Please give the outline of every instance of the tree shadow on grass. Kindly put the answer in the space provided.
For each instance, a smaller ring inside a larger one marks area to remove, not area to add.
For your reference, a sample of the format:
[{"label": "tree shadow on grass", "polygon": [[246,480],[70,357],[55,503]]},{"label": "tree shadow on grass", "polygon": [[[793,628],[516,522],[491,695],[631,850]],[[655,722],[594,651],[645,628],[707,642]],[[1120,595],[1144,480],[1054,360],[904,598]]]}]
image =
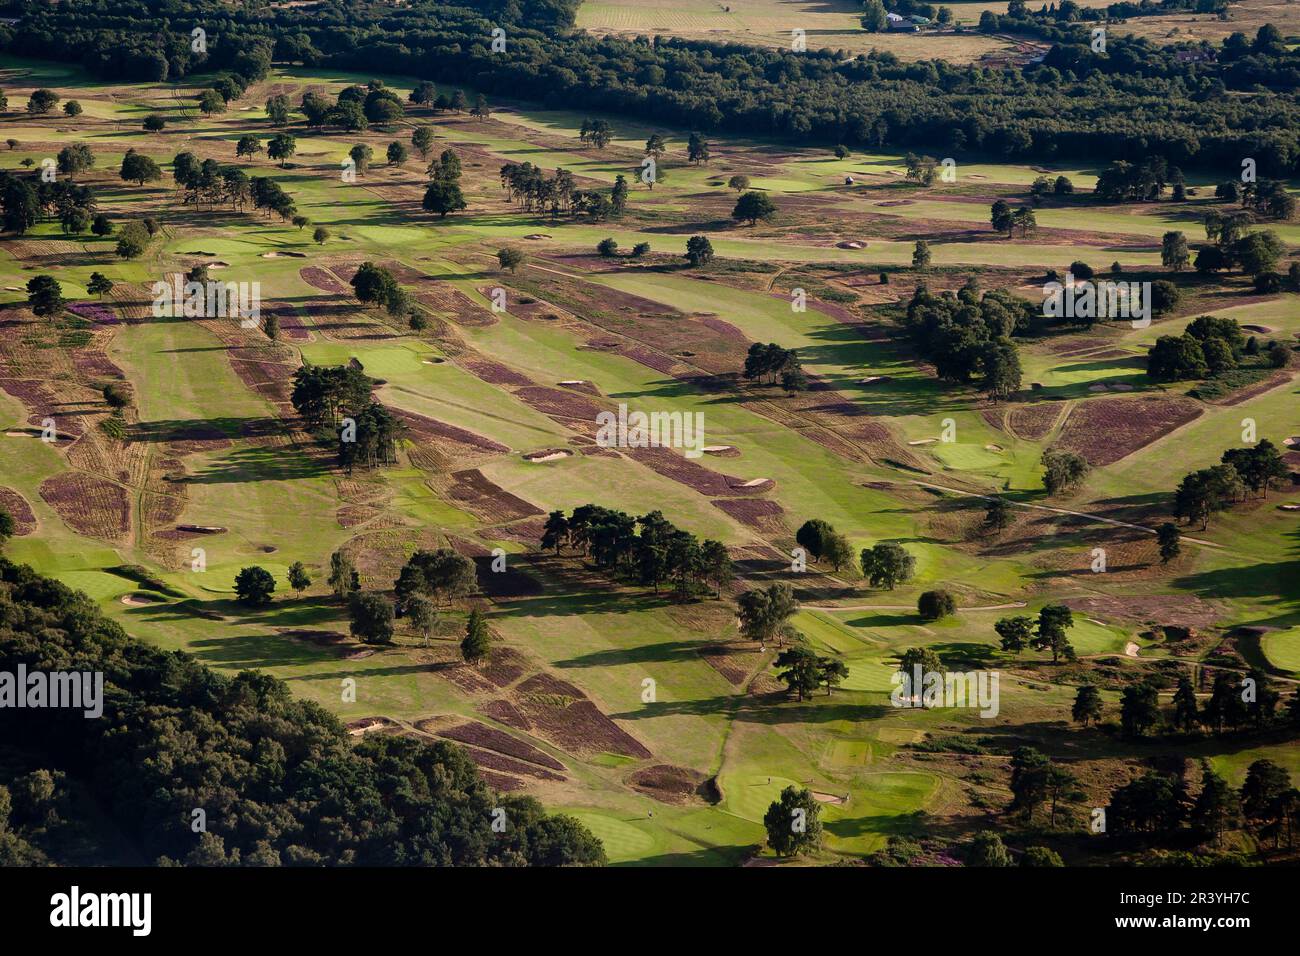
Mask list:
[{"label": "tree shadow on grass", "polygon": [[894,708],[882,705],[866,704],[848,698],[862,696],[855,692],[841,690],[828,699],[823,692],[801,702],[782,691],[760,695],[731,694],[683,701],[662,701],[645,704],[636,710],[608,715],[613,719],[630,721],[672,716],[708,716],[726,714],[738,721],[766,724],[817,724],[841,721],[858,722],[886,717]]}]

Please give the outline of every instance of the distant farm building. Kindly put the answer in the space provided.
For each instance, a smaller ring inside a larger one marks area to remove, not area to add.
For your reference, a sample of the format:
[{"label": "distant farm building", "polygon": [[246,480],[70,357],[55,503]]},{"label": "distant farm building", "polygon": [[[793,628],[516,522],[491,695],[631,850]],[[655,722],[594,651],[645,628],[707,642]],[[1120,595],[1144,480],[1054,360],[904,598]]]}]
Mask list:
[{"label": "distant farm building", "polygon": [[919,30],[919,26],[910,20],[897,14],[891,13],[886,13],[887,31],[895,31],[914,32]]}]

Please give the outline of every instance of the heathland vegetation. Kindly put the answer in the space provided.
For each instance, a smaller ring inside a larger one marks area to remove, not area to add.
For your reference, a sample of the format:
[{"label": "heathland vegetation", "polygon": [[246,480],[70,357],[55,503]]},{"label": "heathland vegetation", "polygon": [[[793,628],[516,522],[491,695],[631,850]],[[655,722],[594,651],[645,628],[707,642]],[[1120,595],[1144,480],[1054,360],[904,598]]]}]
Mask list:
[{"label": "heathland vegetation", "polygon": [[[1045,41],[1040,61],[997,67],[589,35],[573,30],[574,3],[193,5],[203,44],[153,0],[107,5],[67,1],[0,24],[0,212],[0,544],[0,667],[103,667],[106,720],[11,721],[0,751],[0,853],[16,861],[337,864],[739,863],[760,856],[882,865],[1028,865],[1294,861],[1300,662],[1296,390],[1296,55],[1269,30],[1195,48],[1113,35],[1095,52],[1087,30],[1101,14],[1013,9],[989,22]],[[1050,289],[1136,306],[1133,315],[1049,307]],[[1150,18],[1120,3],[1107,17]]]}]

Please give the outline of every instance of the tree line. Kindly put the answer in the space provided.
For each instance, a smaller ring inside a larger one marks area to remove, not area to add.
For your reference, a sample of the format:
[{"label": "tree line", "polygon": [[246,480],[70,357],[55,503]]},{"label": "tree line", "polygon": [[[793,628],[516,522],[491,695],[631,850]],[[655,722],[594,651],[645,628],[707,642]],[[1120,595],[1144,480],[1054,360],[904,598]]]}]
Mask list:
[{"label": "tree line", "polygon": [[[138,859],[194,865],[543,865],[598,864],[605,860],[600,843],[576,819],[548,814],[535,799],[492,794],[463,750],[447,742],[375,734],[354,745],[339,720],[314,702],[293,697],[285,683],[264,673],[219,674],[183,652],[164,651],[132,639],[81,593],[0,557],[0,668],[103,672],[105,683],[103,717],[88,721],[79,710],[0,708],[0,728],[36,770],[0,789],[0,862],[71,862],[62,855],[89,837],[105,857],[124,839]],[[70,798],[84,788],[97,795],[93,813]],[[509,825],[504,833],[492,832],[493,809],[504,808]],[[205,832],[191,830],[194,808],[205,810]]]},{"label": "tree line", "polygon": [[1179,57],[1209,47],[1159,44],[1138,37],[1110,36],[1105,53],[1092,51],[1087,26],[986,13],[981,30],[1044,35],[1054,43],[1042,62],[1003,71],[936,61],[904,63],[888,51],[849,56],[834,50],[800,53],[678,39],[597,37],[530,26],[528,8],[506,7],[510,38],[505,51],[490,50],[490,29],[502,23],[469,6],[413,2],[397,12],[327,0],[308,9],[278,7],[270,17],[208,0],[196,0],[192,18],[212,24],[206,56],[199,57],[165,17],[166,0],[138,0],[108,6],[84,1],[26,8],[18,25],[0,30],[0,44],[13,52],[78,63],[109,78],[156,81],[198,70],[223,70],[249,80],[265,76],[272,59],[361,72],[405,72],[431,82],[469,84],[489,95],[517,96],[523,91],[550,106],[598,110],[704,131],[725,129],[755,135],[899,149],[932,146],[997,154],[1013,160],[1069,155],[1083,162],[1161,156],[1178,165],[1237,169],[1243,156],[1255,157],[1263,174],[1282,176],[1300,170],[1300,58],[1267,26],[1252,39],[1234,33],[1208,58]]}]

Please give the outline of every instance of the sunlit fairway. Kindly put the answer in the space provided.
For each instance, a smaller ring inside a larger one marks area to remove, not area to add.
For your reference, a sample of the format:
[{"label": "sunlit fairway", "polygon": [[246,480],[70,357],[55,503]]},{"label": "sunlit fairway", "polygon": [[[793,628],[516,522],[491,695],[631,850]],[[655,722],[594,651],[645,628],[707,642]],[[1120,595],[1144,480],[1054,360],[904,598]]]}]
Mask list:
[{"label": "sunlit fairway", "polygon": [[[32,409],[0,390],[0,483],[30,503],[37,531],[8,541],[4,552],[85,592],[133,635],[225,671],[264,670],[347,721],[384,715],[412,734],[423,719],[474,720],[531,741],[564,766],[563,780],[527,780],[526,790],[590,827],[614,864],[735,865],[764,850],[763,815],[785,786],[809,787],[822,799],[823,863],[873,853],[892,835],[926,836],[928,819],[977,815],[972,795],[1005,804],[1004,743],[1041,734],[1087,760],[1136,769],[1148,753],[1111,734],[1069,725],[1076,675],[1042,651],[1002,652],[994,624],[1063,600],[1112,599],[1076,616],[1068,637],[1082,662],[1123,672],[1207,655],[1212,644],[1173,651],[1125,601],[1202,602],[1216,618],[1204,633],[1263,627],[1245,663],[1300,677],[1300,514],[1277,507],[1300,499],[1290,486],[1186,528],[1182,556],[1165,568],[1143,550],[1181,476],[1242,444],[1245,425],[1276,443],[1300,434],[1295,377],[1235,403],[1201,403],[1199,416],[1091,473],[1072,494],[1046,497],[1040,460],[1087,401],[1185,395],[1192,384],[1156,385],[1145,376],[1145,350],[1194,318],[1185,312],[1140,329],[1121,322],[1019,340],[1025,392],[1006,403],[937,379],[892,324],[919,281],[950,290],[977,271],[981,286],[1030,294],[1046,272],[1082,258],[1099,271],[1158,267],[1160,235],[1177,228],[1198,242],[1207,192],[1188,205],[1101,206],[1087,198],[1098,169],[1060,156],[1050,174],[1070,176],[1082,196],[1036,209],[1041,236],[1004,240],[987,228],[992,197],[1027,203],[1026,187],[1047,169],[960,156],[955,184],[906,185],[901,155],[871,151],[836,160],[826,149],[717,136],[710,166],[686,163],[684,130],[669,130],[668,178],[651,192],[634,180],[650,124],[611,117],[615,138],[604,152],[577,143],[583,113],[496,102],[490,120],[422,111],[358,135],[294,127],[298,152],[284,169],[262,155],[238,163],[281,184],[312,224],[303,230],[267,214],[183,204],[171,178],[171,158],[186,149],[230,163],[241,134],[272,135],[262,104],[272,83],[291,97],[372,79],[331,70],[281,69],[224,114],[201,116],[188,86],[99,84],[77,69],[0,57],[0,77],[14,110],[36,84],[83,102],[81,119],[9,117],[0,167],[12,170],[70,143],[89,142],[97,156],[90,182],[118,225],[149,215],[163,227],[142,259],[117,259],[114,237],[67,236],[51,221],[0,247],[0,304],[21,315],[33,275],[55,274],[67,299],[85,301],[94,270],[142,294],[157,279],[208,261],[222,280],[259,282],[263,301],[297,306],[304,329],[271,344],[259,333],[234,348],[213,323],[150,317],[89,330],[132,387],[133,453],[101,468],[28,434]],[[535,588],[482,600],[500,650],[573,687],[652,757],[614,753],[604,741],[571,748],[491,707],[519,690],[458,662],[467,606],[445,610],[430,648],[401,620],[393,647],[346,644],[349,612],[324,583],[333,551],[358,550],[367,588],[383,591],[410,550],[441,545],[500,548]],[[718,539],[749,561],[754,585],[785,578],[807,592],[791,622],[815,652],[845,662],[848,678],[801,701],[778,685],[774,662],[783,645],[739,640],[733,594],[678,605],[667,590],[602,577],[575,554],[538,556],[537,516],[592,502],[638,515],[655,510],[698,537]],[[636,312],[659,309],[683,323],[719,318],[754,342],[777,342],[888,438],[850,458],[817,438],[821,420],[774,385],[703,386],[591,341],[639,331]],[[344,475],[320,440],[236,372],[231,360],[363,366],[383,404],[506,446],[488,454],[439,445],[439,465],[419,456],[421,437],[405,435],[393,467]],[[694,463],[718,475],[776,483],[756,499],[780,505],[769,524],[747,522],[712,496],[624,454],[589,454],[588,422],[563,419],[474,367],[485,359],[549,389],[586,385],[601,406],[701,415],[710,453]],[[739,23],[749,38],[775,44],[796,25],[860,38],[857,6],[741,0],[730,10],[693,0],[637,4],[585,1],[579,23],[601,31],[701,34]],[[632,180],[629,213],[601,222],[525,213],[500,190],[499,166],[519,161],[572,171],[587,189]],[[998,714],[891,706],[892,677],[905,650],[924,647],[956,670],[997,670],[1002,680]],[[420,305],[437,327],[419,332],[344,293],[322,292],[303,268],[347,269],[366,259],[403,269],[409,287],[463,294],[477,309]],[[425,161],[390,168],[381,158],[387,142],[408,140],[417,121],[465,156],[468,210],[440,219],[420,210]],[[119,536],[80,534],[41,493],[43,481],[75,472],[95,475],[128,492],[132,520]],[[27,382],[48,366],[55,391],[78,379],[53,320],[25,330],[0,379]],[[1245,287],[1203,300],[1266,340],[1300,333],[1295,294],[1244,300]],[[797,527],[816,517],[847,536],[853,559],[839,570],[814,560],[807,584],[790,571]],[[520,292],[541,277],[574,294],[614,303],[602,319],[530,315]],[[915,576],[892,590],[870,588],[856,563],[861,549],[899,541],[915,560]],[[1224,749],[1204,740],[1196,746],[1236,784],[1261,754],[1300,772],[1296,749],[1268,742]],[[778,204],[777,220],[751,228],[730,222],[729,175],[743,171]],[[221,530],[160,545],[142,509],[146,485],[183,498],[169,522]],[[497,515],[447,491],[458,472],[471,472],[525,503],[524,517]],[[1091,549],[1118,529],[1091,519],[1116,514],[1141,562],[1091,574]],[[859,314],[878,338],[837,319],[830,298],[792,309],[787,274],[809,277]],[[664,766],[696,775],[710,786],[669,800],[638,787],[637,772]],[[996,493],[1047,530],[984,534],[982,495]],[[254,564],[275,575],[274,603],[253,610],[235,602],[234,576]],[[164,180],[139,188],[116,177],[123,153],[136,143],[164,168]],[[971,58],[1003,41],[969,34],[915,35],[895,51],[911,60],[931,44],[964,44]],[[1062,403],[1047,432],[1030,439],[1008,425],[1025,400]],[[916,610],[922,591],[951,590],[957,615],[927,623]],[[377,160],[354,184],[343,181],[339,165],[355,142],[371,145]],[[997,766],[978,780],[934,740],[956,740]],[[594,248],[604,238],[652,246],[646,260],[596,258]],[[712,269],[687,269],[681,254],[694,234],[708,235],[716,255]],[[103,372],[83,380],[85,407],[58,414],[102,414]],[[175,435],[200,425],[224,439],[197,450],[174,450]],[[914,232],[934,235],[930,270],[912,271]],[[291,562],[306,564],[315,583],[299,597],[286,579]],[[496,265],[503,245],[526,252],[517,275]],[[169,117],[163,134],[145,135],[139,121],[154,109]],[[504,310],[490,310],[483,291],[498,284],[512,290]],[[973,22],[992,2],[956,3],[957,19]],[[1118,690],[1106,687],[1107,719],[1118,719]],[[536,463],[523,456],[555,448],[571,454]],[[404,100],[414,78],[385,76]],[[1276,227],[1284,242],[1300,242],[1300,225]],[[345,678],[357,680],[355,703],[340,694]],[[838,246],[861,230],[866,248]],[[1079,352],[1059,340],[1088,336]]]}]

